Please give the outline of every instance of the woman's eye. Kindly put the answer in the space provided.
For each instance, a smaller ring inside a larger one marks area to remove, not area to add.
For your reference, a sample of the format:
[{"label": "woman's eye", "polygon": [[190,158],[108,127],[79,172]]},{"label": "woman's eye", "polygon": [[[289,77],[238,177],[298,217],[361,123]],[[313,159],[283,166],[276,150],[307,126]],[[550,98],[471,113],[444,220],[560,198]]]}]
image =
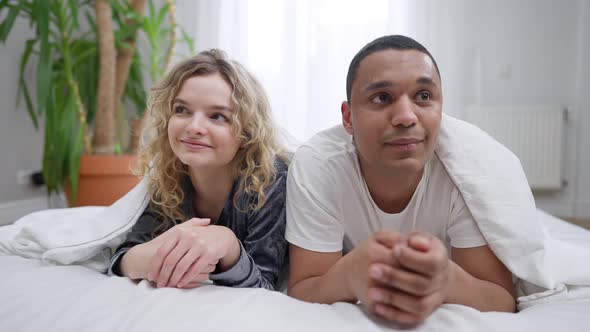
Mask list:
[{"label": "woman's eye", "polygon": [[381,104],[389,102],[390,100],[391,99],[389,95],[384,93],[380,93],[372,98],[371,101],[372,102],[377,104]]},{"label": "woman's eye", "polygon": [[418,93],[416,97],[417,97],[418,100],[423,102],[428,101],[431,99],[431,94],[427,91],[422,91]]},{"label": "woman's eye", "polygon": [[211,116],[211,119],[225,122],[229,122],[229,119],[224,115],[220,113],[216,113]]},{"label": "woman's eye", "polygon": [[187,110],[186,107],[182,106],[175,106],[174,109],[174,113],[178,114],[182,114],[186,113]]}]

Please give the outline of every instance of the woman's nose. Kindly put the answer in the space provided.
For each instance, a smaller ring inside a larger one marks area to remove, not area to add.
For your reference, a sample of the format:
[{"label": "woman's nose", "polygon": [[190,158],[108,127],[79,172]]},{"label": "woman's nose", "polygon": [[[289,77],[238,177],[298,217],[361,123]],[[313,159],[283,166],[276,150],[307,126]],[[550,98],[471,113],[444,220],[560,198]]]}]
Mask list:
[{"label": "woman's nose", "polygon": [[202,114],[198,113],[194,113],[189,122],[186,128],[187,132],[191,135],[199,136],[206,135],[208,131],[207,126],[207,118]]}]

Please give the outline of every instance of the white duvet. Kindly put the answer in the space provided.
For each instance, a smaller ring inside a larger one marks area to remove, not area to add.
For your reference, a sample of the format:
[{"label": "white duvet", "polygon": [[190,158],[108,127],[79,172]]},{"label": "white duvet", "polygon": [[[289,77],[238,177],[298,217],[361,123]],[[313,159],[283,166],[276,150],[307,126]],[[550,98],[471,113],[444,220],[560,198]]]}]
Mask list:
[{"label": "white duvet", "polygon": [[[570,310],[583,309],[590,314],[590,263],[590,247],[579,242],[565,241],[552,235],[543,225],[518,159],[509,151],[476,127],[445,115],[442,124],[436,153],[461,192],[466,203],[493,251],[512,272],[518,281],[517,288],[519,293],[518,306],[523,312],[512,316],[522,316],[531,310],[540,312],[553,305],[563,306],[572,304]],[[56,265],[78,264],[100,271],[105,271],[108,261],[114,250],[122,241],[147,204],[145,180],[109,208],[85,208],[43,211],[23,217],[13,225],[0,227],[0,255],[20,256],[37,260],[23,262],[22,258],[2,257],[2,261],[20,259],[16,264],[38,266],[43,262]],[[301,303],[278,294],[257,290],[233,290],[212,286],[193,291],[200,297],[209,299],[200,303],[216,303],[220,306],[234,294],[247,294],[243,300],[244,311],[236,314],[245,315],[256,308],[265,308],[273,313],[304,307],[307,314],[347,321],[362,319],[366,316],[352,305],[344,304],[325,306]],[[470,321],[468,313],[477,311],[461,306],[445,305],[428,320],[436,322],[436,326],[464,326],[455,322],[465,314],[466,325]],[[125,288],[130,292],[153,294],[146,282],[137,287]],[[104,276],[85,270],[98,283],[116,284]],[[276,299],[284,308],[254,299],[261,297]],[[199,305],[194,310],[204,313],[214,309]],[[373,320],[365,320],[369,326],[349,325],[366,328],[377,326]],[[157,290],[161,293],[182,294],[180,290]],[[131,283],[126,279],[111,278],[121,285]],[[211,311],[208,322],[213,324],[216,311]],[[445,312],[458,312],[463,314],[454,316]],[[486,325],[477,319],[471,323]],[[207,295],[220,300],[211,302]],[[534,309],[539,303],[543,309]],[[117,292],[105,288],[104,292]],[[5,272],[7,267],[0,265]],[[149,312],[153,308],[144,308]]]},{"label": "white duvet", "polygon": [[[237,289],[210,285],[190,290],[155,288],[145,281],[138,284],[126,278],[110,277],[84,266],[47,264],[38,259],[28,259],[17,256],[0,256],[0,331],[36,332],[41,331],[114,331],[137,332],[238,331],[272,332],[277,331],[406,331],[393,324],[381,321],[365,314],[360,307],[345,303],[330,305],[311,304],[295,300],[281,293],[257,289]],[[588,332],[590,324],[590,300],[572,298],[562,301],[540,302],[515,314],[490,312],[486,314],[461,305],[444,305],[413,331],[442,331],[465,332],[483,331]],[[542,227],[565,241],[590,248],[590,232],[565,223],[546,214],[539,212],[537,219]],[[82,208],[77,210],[80,215],[98,213],[103,208]],[[45,220],[48,224],[54,220]]]}]

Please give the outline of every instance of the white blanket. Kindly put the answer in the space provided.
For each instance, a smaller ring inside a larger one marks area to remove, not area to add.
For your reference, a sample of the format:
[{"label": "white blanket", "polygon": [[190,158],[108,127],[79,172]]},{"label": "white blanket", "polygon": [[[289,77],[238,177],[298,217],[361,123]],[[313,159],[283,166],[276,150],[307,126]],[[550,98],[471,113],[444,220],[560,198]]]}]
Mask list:
[{"label": "white blanket", "polygon": [[[158,288],[144,281],[138,284],[126,278],[110,277],[78,265],[55,265],[16,256],[0,256],[0,295],[0,331],[36,332],[41,331],[139,331],[143,332],[206,331],[251,331],[260,332],[291,331],[336,331],[409,331],[391,323],[386,323],[364,313],[361,307],[346,303],[323,305],[300,302],[280,293],[257,289],[240,289],[210,285],[190,290]],[[523,331],[546,332],[562,331],[573,332],[587,332],[590,325],[590,299],[573,300],[539,304],[523,310],[516,314],[495,312],[481,312],[465,306],[445,304],[438,309],[422,324],[411,330],[418,332],[452,331],[457,332],[518,332]],[[539,213],[538,219],[555,237],[590,248],[590,233],[543,213]],[[79,213],[97,213],[96,208],[84,208]]]},{"label": "white blanket", "polygon": [[106,271],[108,263],[115,249],[125,240],[125,236],[137,220],[148,204],[147,181],[144,179],[132,190],[108,208],[100,207],[88,207],[46,210],[32,213],[21,218],[12,225],[0,227],[0,255],[17,255],[27,258],[34,258],[56,264],[80,264],[102,272]]},{"label": "white blanket", "polygon": [[[519,161],[512,153],[476,127],[464,122],[445,115],[441,127],[439,142],[436,153],[461,192],[467,205],[493,251],[518,279],[519,309],[523,309],[534,304],[578,298],[590,298],[590,249],[553,239],[537,221],[535,204]],[[42,211],[25,216],[14,224],[0,228],[0,254],[35,258],[56,264],[80,264],[104,272],[110,257],[117,246],[124,241],[125,236],[146,206],[148,199],[145,180],[109,208],[84,208]]]},{"label": "white blanket", "polygon": [[449,116],[444,115],[439,136],[439,143],[435,151],[455,184],[456,184],[487,242],[496,255],[509,269],[518,280],[517,291],[520,296],[518,306],[519,310],[534,304],[543,302],[565,300],[569,298],[590,298],[590,267],[587,263],[590,259],[590,248],[572,244],[553,238],[539,222],[534,200],[519,160],[513,153],[475,126]]}]

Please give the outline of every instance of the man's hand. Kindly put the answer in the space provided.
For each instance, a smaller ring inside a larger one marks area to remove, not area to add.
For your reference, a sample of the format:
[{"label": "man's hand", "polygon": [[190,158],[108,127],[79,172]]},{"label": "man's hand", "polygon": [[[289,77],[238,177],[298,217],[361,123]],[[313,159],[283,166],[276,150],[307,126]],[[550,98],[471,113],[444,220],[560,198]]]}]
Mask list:
[{"label": "man's hand", "polygon": [[381,262],[373,263],[370,267],[371,280],[375,283],[369,290],[369,300],[374,306],[374,312],[384,318],[406,325],[415,325],[424,320],[445,301],[450,285],[450,266],[446,248],[439,239],[429,233],[416,233],[409,234],[407,244],[398,244],[392,247],[393,255],[398,266]]},{"label": "man's hand", "polygon": [[[378,264],[386,266],[399,266],[391,248],[400,245],[404,245],[407,240],[406,236],[390,230],[381,230],[372,235],[347,255],[348,264],[350,273],[347,273],[348,277],[348,284],[353,296],[367,306],[368,310],[373,312],[375,308],[369,296],[369,289],[373,287],[374,281],[369,276],[369,269],[372,264]],[[383,289],[384,293],[394,292],[396,290]],[[385,295],[390,298],[393,293]]]}]

